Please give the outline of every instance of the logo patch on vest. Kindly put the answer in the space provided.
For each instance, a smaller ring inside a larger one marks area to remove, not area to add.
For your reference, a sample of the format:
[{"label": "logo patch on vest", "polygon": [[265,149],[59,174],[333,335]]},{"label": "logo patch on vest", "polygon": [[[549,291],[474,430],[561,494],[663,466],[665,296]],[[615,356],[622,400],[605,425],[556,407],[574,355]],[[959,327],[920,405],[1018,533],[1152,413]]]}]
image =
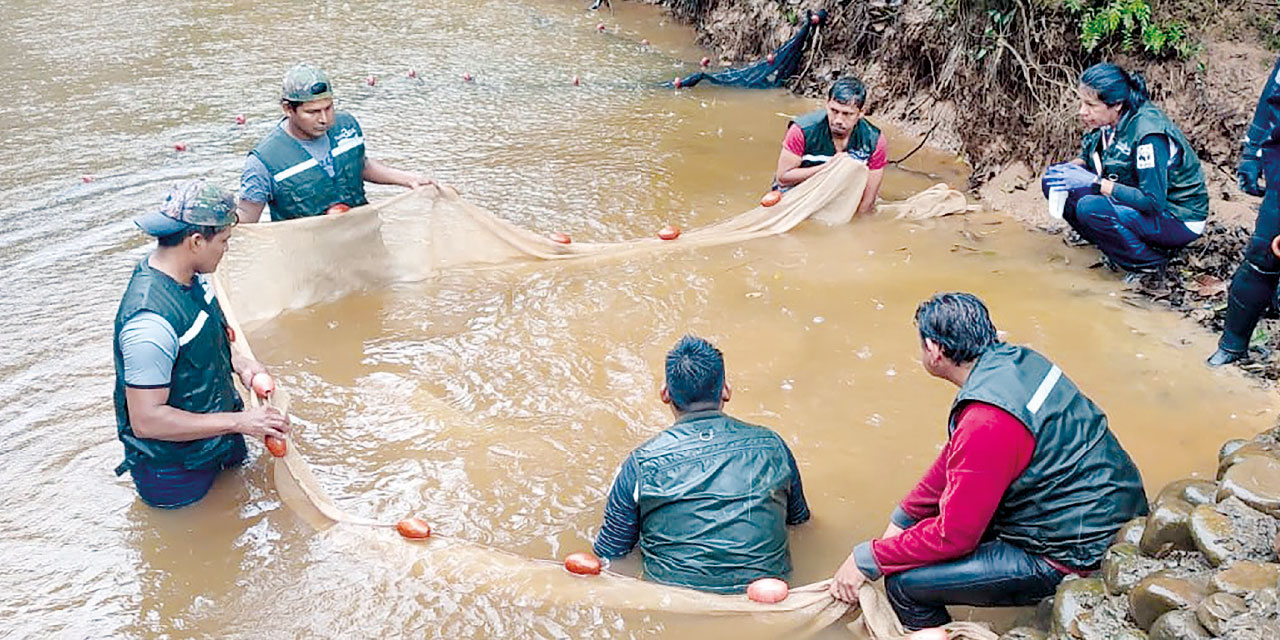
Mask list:
[{"label": "logo patch on vest", "polygon": [[356,129],[353,127],[346,127],[336,134],[335,139],[339,143],[348,139],[354,138],[358,135]]},{"label": "logo patch on vest", "polygon": [[1147,169],[1152,169],[1155,165],[1154,147],[1150,144],[1144,144],[1139,146],[1137,151],[1136,166],[1138,170]]}]

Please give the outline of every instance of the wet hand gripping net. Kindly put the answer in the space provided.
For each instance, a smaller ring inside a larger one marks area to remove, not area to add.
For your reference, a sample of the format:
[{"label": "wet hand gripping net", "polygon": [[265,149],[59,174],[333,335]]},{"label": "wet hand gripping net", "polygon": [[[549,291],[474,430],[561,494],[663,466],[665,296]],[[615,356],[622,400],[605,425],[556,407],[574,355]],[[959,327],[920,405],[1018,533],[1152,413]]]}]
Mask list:
[{"label": "wet hand gripping net", "polygon": [[[341,214],[237,227],[235,242],[214,277],[216,291],[236,337],[233,348],[248,356],[254,355],[242,326],[262,323],[285,311],[400,282],[420,281],[445,271],[492,269],[544,261],[575,261],[585,267],[603,260],[737,243],[784,233],[810,218],[830,225],[850,222],[860,201],[867,176],[866,165],[842,156],[787,194],[774,207],[758,207],[721,222],[685,232],[673,241],[649,238],[607,243],[576,242],[565,245],[510,223],[466,201],[449,187],[425,187]],[[850,613],[850,606],[829,596],[826,581],[797,587],[779,604],[760,604],[740,595],[719,595],[647,582],[607,571],[586,579],[569,574],[559,562],[525,557],[456,538],[435,535],[426,542],[403,540],[395,533],[395,523],[348,514],[328,496],[304,458],[305,440],[290,437],[285,456],[275,459],[273,475],[280,498],[299,515],[318,528],[344,525],[372,538],[369,549],[396,547],[447,580],[468,581],[500,575],[485,587],[511,594],[513,602],[559,605],[591,604],[616,610],[655,611],[702,615],[748,615],[765,628],[791,637],[808,635],[832,625]],[[965,212],[969,208],[963,195],[940,184],[902,202],[880,205],[880,213],[915,219]],[[849,625],[850,630],[878,640],[905,636],[883,594],[867,585],[861,592],[862,615]],[[996,636],[982,626],[956,622],[948,630],[952,639],[993,640]],[[441,399],[428,409],[444,420],[468,420]],[[287,412],[289,397],[281,388],[267,402]],[[251,393],[245,393],[252,403],[261,402]]]}]

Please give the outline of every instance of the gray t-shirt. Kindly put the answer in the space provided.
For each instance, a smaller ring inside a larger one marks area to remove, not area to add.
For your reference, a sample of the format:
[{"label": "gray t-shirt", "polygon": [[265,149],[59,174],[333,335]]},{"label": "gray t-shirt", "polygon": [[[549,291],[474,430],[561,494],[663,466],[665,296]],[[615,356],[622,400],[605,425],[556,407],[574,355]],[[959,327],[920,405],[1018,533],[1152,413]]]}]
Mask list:
[{"label": "gray t-shirt", "polygon": [[[266,203],[274,199],[274,182],[268,169],[256,156],[251,153],[247,156],[241,179],[240,196],[243,200],[260,204]],[[326,134],[311,140],[296,140],[331,178],[335,175],[335,171],[330,140]],[[284,121],[277,125],[283,127]]]}]

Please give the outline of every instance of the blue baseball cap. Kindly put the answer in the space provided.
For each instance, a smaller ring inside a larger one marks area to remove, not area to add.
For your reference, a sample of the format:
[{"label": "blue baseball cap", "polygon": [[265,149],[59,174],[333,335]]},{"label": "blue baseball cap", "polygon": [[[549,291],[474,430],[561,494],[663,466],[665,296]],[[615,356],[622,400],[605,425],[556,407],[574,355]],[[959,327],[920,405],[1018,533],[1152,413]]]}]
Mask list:
[{"label": "blue baseball cap", "polygon": [[172,185],[161,208],[134,218],[136,225],[151,236],[163,237],[183,232],[197,226],[220,228],[232,226],[237,221],[234,195],[229,191],[202,179]]}]

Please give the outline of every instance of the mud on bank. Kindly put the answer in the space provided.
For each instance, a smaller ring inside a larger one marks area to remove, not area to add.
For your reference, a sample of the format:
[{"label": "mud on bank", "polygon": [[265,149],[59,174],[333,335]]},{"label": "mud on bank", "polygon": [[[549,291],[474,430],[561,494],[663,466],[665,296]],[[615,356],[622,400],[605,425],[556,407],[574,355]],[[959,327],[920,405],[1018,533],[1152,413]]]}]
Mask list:
[{"label": "mud on bank", "polygon": [[[653,0],[697,26],[700,44],[714,51],[723,65],[759,59],[790,36],[806,8],[829,10],[829,20],[816,37],[800,73],[789,86],[804,95],[819,95],[833,78],[853,72],[869,83],[871,118],[890,121],[934,146],[959,153],[972,167],[971,186],[985,204],[1052,233],[1062,228],[1048,223],[1036,180],[1040,167],[1074,155],[1080,137],[1074,89],[1080,69],[1106,58],[1145,74],[1154,99],[1197,145],[1213,197],[1208,231],[1174,260],[1165,282],[1134,287],[1155,302],[1180,310],[1215,332],[1221,330],[1227,286],[1252,227],[1258,201],[1237,190],[1232,176],[1260,88],[1277,54],[1267,48],[1280,42],[1280,4],[1272,0],[1173,0],[1152,2],[1153,17],[1186,21],[1195,50],[1187,59],[1085,53],[1078,41],[1079,20],[1061,0],[864,0],[821,3],[804,0]],[[1262,321],[1254,346],[1280,349],[1280,323],[1273,318]],[[1268,380],[1280,379],[1280,367],[1262,357],[1244,368]]]}]

